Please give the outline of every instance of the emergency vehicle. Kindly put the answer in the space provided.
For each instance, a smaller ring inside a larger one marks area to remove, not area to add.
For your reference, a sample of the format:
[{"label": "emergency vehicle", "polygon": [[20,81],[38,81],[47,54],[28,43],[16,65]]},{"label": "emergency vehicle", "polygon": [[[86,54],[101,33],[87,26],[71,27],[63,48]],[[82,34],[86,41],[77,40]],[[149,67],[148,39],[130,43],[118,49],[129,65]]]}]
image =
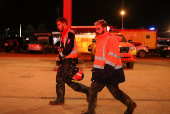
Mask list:
[{"label": "emergency vehicle", "polygon": [[110,29],[110,32],[118,33],[123,35],[129,42],[139,42],[143,43],[148,47],[149,51],[150,52],[154,52],[156,50],[157,46],[157,30],[143,29]]}]

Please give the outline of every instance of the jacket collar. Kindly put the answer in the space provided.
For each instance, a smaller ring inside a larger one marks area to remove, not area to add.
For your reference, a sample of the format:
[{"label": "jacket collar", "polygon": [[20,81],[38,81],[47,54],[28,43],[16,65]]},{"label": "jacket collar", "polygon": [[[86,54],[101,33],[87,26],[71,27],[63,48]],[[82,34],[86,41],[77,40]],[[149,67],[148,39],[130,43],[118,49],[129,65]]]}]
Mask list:
[{"label": "jacket collar", "polygon": [[69,30],[68,26],[67,28],[65,28],[63,32],[59,32],[62,34],[61,38],[62,42],[64,42],[64,38],[67,33]]},{"label": "jacket collar", "polygon": [[98,34],[96,38],[97,40],[100,39],[104,38],[110,35],[111,34],[107,31],[104,33],[99,35]]}]

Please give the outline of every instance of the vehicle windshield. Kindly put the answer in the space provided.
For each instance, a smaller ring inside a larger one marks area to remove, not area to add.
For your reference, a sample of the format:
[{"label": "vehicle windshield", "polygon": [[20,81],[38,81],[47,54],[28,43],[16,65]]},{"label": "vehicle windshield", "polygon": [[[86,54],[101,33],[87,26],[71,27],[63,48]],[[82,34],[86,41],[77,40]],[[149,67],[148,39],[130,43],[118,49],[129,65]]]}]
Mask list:
[{"label": "vehicle windshield", "polygon": [[43,42],[38,41],[34,41],[29,44],[41,44]]},{"label": "vehicle windshield", "polygon": [[164,40],[159,40],[158,39],[157,44],[166,45],[170,45],[170,41]]},{"label": "vehicle windshield", "polygon": [[136,46],[142,45],[142,43],[136,42],[132,42],[133,45]]},{"label": "vehicle windshield", "polygon": [[121,42],[127,42],[127,41],[123,35],[118,35],[116,36],[121,36],[122,38]]}]

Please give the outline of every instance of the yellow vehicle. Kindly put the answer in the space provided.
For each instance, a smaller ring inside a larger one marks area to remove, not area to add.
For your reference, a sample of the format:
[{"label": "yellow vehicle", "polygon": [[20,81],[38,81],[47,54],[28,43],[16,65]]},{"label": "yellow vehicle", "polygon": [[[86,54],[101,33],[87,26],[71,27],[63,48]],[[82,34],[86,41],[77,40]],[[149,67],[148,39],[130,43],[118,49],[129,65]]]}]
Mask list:
[{"label": "yellow vehicle", "polygon": [[96,32],[95,26],[71,26],[71,30],[73,30],[75,34],[75,36],[77,47],[79,53],[90,53],[88,50],[88,46],[92,43],[92,39],[94,39],[96,35],[95,30]]}]

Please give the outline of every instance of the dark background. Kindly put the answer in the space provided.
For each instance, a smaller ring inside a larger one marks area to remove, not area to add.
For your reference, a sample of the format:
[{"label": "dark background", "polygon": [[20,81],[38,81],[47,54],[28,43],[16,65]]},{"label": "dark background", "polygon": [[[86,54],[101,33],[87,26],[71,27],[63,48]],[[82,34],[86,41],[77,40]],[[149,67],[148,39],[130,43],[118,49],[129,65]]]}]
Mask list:
[{"label": "dark background", "polygon": [[[158,37],[166,37],[170,38],[170,32],[166,32],[170,30],[170,9],[168,1],[162,0],[72,0],[72,26],[92,26],[95,21],[102,19],[106,20],[110,26],[116,26],[116,28],[121,29],[122,23],[122,17],[120,13],[121,10],[124,9],[126,13],[124,16],[124,22],[123,24],[125,29],[129,29],[144,28],[148,29],[151,27],[155,27],[158,31]],[[26,30],[27,25],[32,25],[36,31],[38,29],[40,24],[44,24],[46,29],[49,31],[53,31],[56,30],[56,25],[55,20],[63,15],[63,0],[33,0],[26,1],[14,0],[0,0],[0,31],[5,31],[6,28],[8,28],[12,31],[19,30],[20,23],[22,26],[22,30]]]}]

